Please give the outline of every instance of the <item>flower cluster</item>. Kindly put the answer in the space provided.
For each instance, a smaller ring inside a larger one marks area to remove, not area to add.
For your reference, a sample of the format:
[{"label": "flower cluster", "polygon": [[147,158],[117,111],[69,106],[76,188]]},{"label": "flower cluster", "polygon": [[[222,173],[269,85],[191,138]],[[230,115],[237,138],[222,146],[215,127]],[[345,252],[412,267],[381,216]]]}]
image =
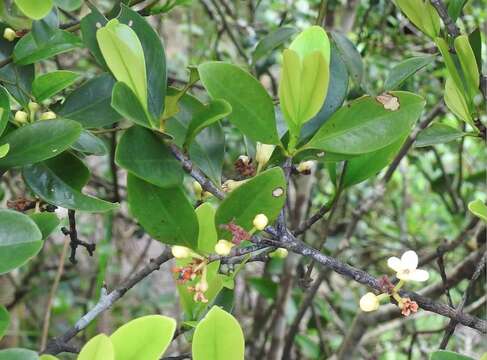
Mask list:
[{"label": "flower cluster", "polygon": [[367,312],[375,311],[379,308],[381,300],[391,297],[396,301],[403,315],[407,316],[418,311],[418,304],[409,298],[402,298],[399,294],[400,288],[408,281],[415,281],[422,282],[428,280],[429,276],[427,271],[417,268],[418,264],[418,257],[415,251],[409,250],[404,253],[401,258],[393,257],[389,258],[387,263],[390,268],[396,272],[396,276],[399,281],[395,286],[386,275],[379,280],[383,293],[377,295],[371,292],[366,293],[360,300],[359,304],[362,311]]},{"label": "flower cluster", "polygon": [[[28,105],[29,113],[21,110],[17,111],[14,116],[14,120],[17,124],[22,125],[36,120],[36,114],[41,108],[39,104],[35,102],[30,101]],[[54,119],[58,116],[54,112],[50,111],[45,111],[47,112],[43,112],[37,116],[38,120],[49,120]]]},{"label": "flower cluster", "polygon": [[176,276],[177,283],[181,285],[199,278],[196,284],[188,286],[187,288],[190,292],[194,292],[193,300],[197,302],[202,302],[204,303],[209,302],[204,293],[208,290],[207,273],[207,267],[208,263],[206,259],[192,251],[191,249],[183,246],[173,246],[171,249],[173,255],[177,260],[192,259],[189,263],[183,266],[176,266],[171,270]]}]

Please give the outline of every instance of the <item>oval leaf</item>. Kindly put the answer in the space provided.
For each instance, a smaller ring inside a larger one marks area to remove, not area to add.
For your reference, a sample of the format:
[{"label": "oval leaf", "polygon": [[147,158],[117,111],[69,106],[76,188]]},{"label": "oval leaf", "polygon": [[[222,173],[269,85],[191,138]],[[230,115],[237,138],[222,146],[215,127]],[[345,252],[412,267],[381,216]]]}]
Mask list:
[{"label": "oval leaf", "polygon": [[51,10],[53,4],[53,0],[41,0],[43,1],[35,0],[15,0],[15,3],[20,10],[27,16],[32,19],[37,20],[44,18]]},{"label": "oval leaf", "polygon": [[390,72],[385,82],[384,89],[387,91],[396,89],[409,77],[421,69],[430,64],[435,60],[435,55],[428,55],[426,56],[421,56],[415,57],[402,61],[393,67]]},{"label": "oval leaf", "polygon": [[9,210],[0,210],[0,274],[5,273],[22,265],[39,252],[42,246],[42,236],[41,232],[36,225],[34,221],[24,214]]},{"label": "oval leaf", "polygon": [[466,356],[460,354],[455,352],[444,350],[440,350],[433,352],[431,355],[430,360],[474,360],[473,358]]},{"label": "oval leaf", "polygon": [[85,154],[97,155],[98,156],[106,155],[108,151],[106,146],[103,140],[89,132],[90,131],[83,130],[80,135],[78,139],[71,146],[71,148]]},{"label": "oval leaf", "polygon": [[135,319],[117,329],[110,337],[115,351],[115,358],[118,360],[154,360],[158,359],[163,355],[173,338],[176,327],[176,323],[174,319],[168,317],[157,315],[151,315]]},{"label": "oval leaf", "polygon": [[288,26],[280,27],[268,34],[259,41],[253,53],[253,60],[254,62],[267,55],[274,49],[278,47],[282,44],[298,31],[296,28]]},{"label": "oval leaf", "polygon": [[306,146],[306,148],[313,148],[340,154],[362,154],[378,150],[390,144],[409,133],[412,126],[419,117],[424,107],[425,102],[421,97],[411,93],[403,92],[392,92],[385,96],[388,102],[380,103],[381,98],[365,96],[351,102],[343,107],[332,116],[319,130]]},{"label": "oval leaf", "polygon": [[33,351],[25,349],[17,348],[9,348],[11,349],[0,350],[0,360],[39,360],[39,357],[37,353]]},{"label": "oval leaf", "polygon": [[279,144],[279,139],[276,127],[274,107],[271,97],[260,83],[251,75],[239,67],[231,64],[220,62],[207,62],[198,67],[199,74],[202,82],[208,92],[213,99],[223,99],[229,103],[232,108],[232,112],[228,118],[240,131],[253,140],[268,144]]},{"label": "oval leaf", "polygon": [[231,315],[217,306],[213,306],[204,319],[199,322],[196,328],[193,338],[192,348],[193,360],[244,360],[245,341],[243,333],[240,325],[236,319]]},{"label": "oval leaf", "polygon": [[21,166],[38,162],[51,158],[61,153],[77,140],[81,132],[81,126],[73,121],[62,119],[39,121],[17,129],[0,139],[0,145],[8,143],[10,146],[10,150],[6,157],[0,159],[0,168],[8,168],[16,166]]},{"label": "oval leaf", "polygon": [[198,231],[198,224],[196,215],[194,210],[181,187],[165,188],[158,187],[147,182],[129,173],[127,177],[128,199],[130,210],[150,236],[164,243],[172,245],[183,245],[194,249],[197,247]]},{"label": "oval leaf", "polygon": [[40,231],[42,235],[42,239],[45,240],[57,227],[60,223],[59,219],[55,213],[45,212],[41,212],[39,213],[34,213],[29,216],[36,224]]},{"label": "oval leaf", "polygon": [[63,70],[59,70],[36,77],[32,85],[33,94],[37,101],[41,102],[51,97],[75,82],[79,78],[79,74],[69,71]]},{"label": "oval leaf", "polygon": [[99,334],[91,339],[81,350],[78,356],[77,360],[115,360],[115,354],[113,346],[111,341],[109,337],[104,334]]},{"label": "oval leaf", "polygon": [[462,137],[466,134],[459,130],[448,125],[442,124],[433,124],[419,133],[416,140],[414,147],[423,147],[430,146],[442,143],[446,143],[457,139]]},{"label": "oval leaf", "polygon": [[473,214],[481,219],[485,222],[487,222],[487,207],[484,202],[483,203],[480,199],[476,199],[478,200],[473,201],[468,204],[468,208]]},{"label": "oval leaf", "polygon": [[117,82],[113,88],[111,105],[120,115],[133,122],[144,127],[152,128],[152,119],[149,117],[142,104],[135,94],[128,85],[123,82]]}]

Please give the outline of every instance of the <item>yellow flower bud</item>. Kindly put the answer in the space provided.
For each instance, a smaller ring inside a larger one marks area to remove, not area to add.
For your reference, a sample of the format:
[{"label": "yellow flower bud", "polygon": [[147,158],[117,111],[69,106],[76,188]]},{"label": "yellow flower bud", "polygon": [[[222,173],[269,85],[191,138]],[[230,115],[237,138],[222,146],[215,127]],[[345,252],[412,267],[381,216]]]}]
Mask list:
[{"label": "yellow flower bud", "polygon": [[360,306],[361,310],[365,312],[369,312],[377,310],[379,306],[379,300],[377,296],[373,293],[369,292],[360,298]]},{"label": "yellow flower bud", "polygon": [[226,240],[219,240],[215,246],[214,249],[217,254],[221,256],[226,256],[230,253],[232,248],[233,248],[234,244]]},{"label": "yellow flower bud", "polygon": [[22,111],[18,111],[15,113],[14,120],[17,122],[21,124],[29,122],[28,121],[28,115],[26,112]]},{"label": "yellow flower bud", "polygon": [[35,102],[31,101],[30,101],[28,105],[29,110],[34,113],[38,111],[40,108],[39,104]]},{"label": "yellow flower bud", "polygon": [[261,144],[263,143],[257,142],[256,149],[256,160],[260,167],[262,168],[269,160],[270,159],[275,148],[275,145]]},{"label": "yellow flower bud", "polygon": [[50,111],[41,113],[40,120],[49,120],[54,119],[56,118],[56,114],[54,112]]},{"label": "yellow flower bud", "polygon": [[9,27],[6,27],[4,31],[3,36],[6,40],[11,42],[14,41],[17,36],[16,32],[13,29]]},{"label": "yellow flower bud", "polygon": [[176,246],[172,246],[171,251],[173,255],[176,259],[185,259],[191,256],[191,250],[188,248],[183,246],[179,246],[175,245]]},{"label": "yellow flower bud", "polygon": [[224,192],[230,192],[234,190],[248,181],[248,179],[240,181],[230,180],[225,181],[222,185],[222,188]]},{"label": "yellow flower bud", "polygon": [[297,171],[301,173],[309,173],[311,170],[314,164],[314,161],[309,160],[307,161],[301,161],[297,167]]},{"label": "yellow flower bud", "polygon": [[193,181],[193,190],[197,199],[201,199],[203,191],[202,187],[200,183],[196,181]]},{"label": "yellow flower bud", "polygon": [[256,229],[262,231],[266,227],[268,223],[268,219],[266,215],[264,214],[259,214],[257,215],[256,215],[253,221],[253,224]]},{"label": "yellow flower bud", "polygon": [[288,250],[283,248],[279,248],[268,255],[273,258],[278,258],[283,259],[287,257],[288,255]]}]

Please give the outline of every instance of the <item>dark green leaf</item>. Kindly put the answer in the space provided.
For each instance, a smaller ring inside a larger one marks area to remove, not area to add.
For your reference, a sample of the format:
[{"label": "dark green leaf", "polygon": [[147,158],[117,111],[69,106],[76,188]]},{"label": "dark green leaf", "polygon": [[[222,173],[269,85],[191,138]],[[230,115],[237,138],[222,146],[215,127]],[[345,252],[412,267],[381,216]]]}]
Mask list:
[{"label": "dark green leaf", "polygon": [[97,155],[98,156],[106,155],[108,151],[106,146],[103,140],[86,130],[83,130],[80,135],[78,139],[71,146],[71,148],[85,154]]},{"label": "dark green leaf", "polygon": [[76,10],[80,8],[82,4],[82,0],[54,0],[55,5],[56,5],[66,11],[71,12]]},{"label": "dark green leaf", "polygon": [[97,41],[96,34],[99,25],[105,26],[108,21],[102,13],[95,7],[91,7],[91,13],[82,18],[80,23],[80,27],[82,35],[82,39],[86,47],[90,50],[92,54],[103,69],[108,70],[108,67],[102,54]]},{"label": "dark green leaf", "polygon": [[10,150],[6,157],[0,159],[0,168],[8,168],[16,166],[21,166],[38,162],[51,158],[59,154],[68,148],[79,137],[81,130],[81,126],[73,121],[61,119],[54,120],[45,120],[36,122],[17,129],[0,139],[0,145],[10,143]]},{"label": "dark green leaf", "polygon": [[181,184],[183,180],[183,172],[180,164],[175,158],[167,147],[157,135],[146,129],[138,126],[133,126],[125,132],[118,144],[116,151],[116,163],[138,177],[154,185],[167,188]]},{"label": "dark green leaf", "polygon": [[463,137],[465,133],[457,129],[447,125],[438,123],[430,126],[419,133],[417,139],[415,143],[415,147],[423,147],[430,146],[442,143],[446,143],[457,139]]},{"label": "dark green leaf", "polygon": [[431,63],[435,60],[436,55],[425,55],[427,56],[412,57],[414,58],[407,59],[399,63],[392,68],[385,82],[384,89],[387,91],[396,89],[409,77],[418,71]]},{"label": "dark green leaf", "polygon": [[228,235],[226,231],[220,228],[220,225],[229,223],[233,221],[238,225],[248,231],[253,228],[253,220],[256,215],[261,213],[265,214],[271,223],[275,220],[284,205],[286,196],[286,182],[281,168],[276,167],[268,170],[251,179],[247,182],[231,192],[220,205],[217,211],[215,221],[220,233]]},{"label": "dark green leaf", "polygon": [[4,87],[0,86],[0,109],[2,112],[0,115],[0,136],[2,135],[8,123],[10,115],[10,100],[9,95],[7,91]]},{"label": "dark green leaf", "polygon": [[59,21],[56,9],[54,7],[51,12],[45,17],[39,20],[33,21],[32,26],[32,34],[35,40],[38,45],[43,45],[47,43],[55,33],[59,26]]},{"label": "dark green leaf", "polygon": [[471,45],[472,49],[474,53],[479,73],[482,73],[482,40],[481,35],[480,28],[476,28],[469,36],[469,41]]},{"label": "dark green leaf", "polygon": [[253,60],[254,62],[267,55],[273,50],[281,45],[297,32],[296,28],[288,26],[284,26],[276,29],[268,34],[259,41],[253,53]]},{"label": "dark green leaf", "polygon": [[278,285],[273,281],[266,278],[262,278],[254,277],[248,279],[248,282],[252,288],[253,288],[260,294],[265,298],[269,300],[273,300],[277,298],[278,289]]},{"label": "dark green leaf", "polygon": [[458,18],[461,14],[463,8],[467,2],[467,0],[449,0],[448,3],[448,13],[454,24]]},{"label": "dark green leaf", "polygon": [[181,245],[196,249],[198,241],[198,221],[194,210],[192,206],[181,187],[176,187],[164,189],[151,184],[129,173],[127,177],[128,199],[130,209],[133,215],[147,232],[151,236],[155,239],[167,244],[174,245]]},{"label": "dark green leaf", "polygon": [[332,31],[331,34],[339,53],[347,68],[349,73],[354,81],[358,86],[362,86],[363,80],[363,63],[360,54],[357,50],[352,42],[344,35],[340,33]]},{"label": "dark green leaf", "polygon": [[267,144],[279,144],[279,139],[276,127],[274,107],[271,97],[260,83],[251,75],[239,67],[231,64],[220,62],[207,62],[198,67],[199,74],[202,82],[208,92],[213,99],[224,99],[232,106],[232,112],[228,118],[235,126],[247,136],[252,139]]},{"label": "dark green leaf", "polygon": [[10,210],[0,209],[0,274],[8,272],[22,265],[39,252],[42,246],[42,235],[34,221],[24,214]]},{"label": "dark green leaf", "polygon": [[80,123],[85,128],[94,128],[109,125],[121,119],[121,117],[111,106],[111,102],[112,90],[115,83],[112,77],[107,74],[103,74],[88,81],[69,95],[61,107],[55,109],[56,113],[64,118],[75,120]]},{"label": "dark green leaf", "polygon": [[36,77],[32,85],[32,90],[33,94],[37,101],[41,102],[51,97],[75,82],[79,78],[79,74],[69,71],[63,70],[59,70]]},{"label": "dark green leaf", "polygon": [[83,161],[71,153],[67,152],[63,152],[63,153],[49,160],[45,161],[45,163],[53,172],[59,176],[61,180],[71,187],[79,191],[88,183],[90,176],[90,171]]},{"label": "dark green leaf", "polygon": [[137,124],[147,128],[152,128],[151,122],[152,122],[143,106],[137,97],[130,88],[129,86],[122,82],[117,82],[113,88],[111,105],[120,115]]},{"label": "dark green leaf", "polygon": [[23,176],[26,183],[31,188],[33,192],[45,201],[54,205],[74,210],[90,212],[104,212],[116,209],[118,204],[111,203],[106,201],[82,194],[81,192],[68,184],[62,177],[63,175],[67,180],[69,174],[64,173],[58,166],[50,168],[47,163],[38,163],[40,164],[30,165],[23,168]]},{"label": "dark green leaf", "polygon": [[13,54],[14,62],[19,65],[26,65],[34,63],[74,49],[82,46],[81,40],[76,36],[66,31],[58,30],[51,38],[48,43],[42,44],[37,44],[31,32],[29,33],[22,38],[16,45]]},{"label": "dark green leaf", "polygon": [[29,216],[36,224],[42,234],[42,239],[45,240],[57,227],[60,223],[59,219],[55,213],[45,212],[39,213],[34,213]]}]

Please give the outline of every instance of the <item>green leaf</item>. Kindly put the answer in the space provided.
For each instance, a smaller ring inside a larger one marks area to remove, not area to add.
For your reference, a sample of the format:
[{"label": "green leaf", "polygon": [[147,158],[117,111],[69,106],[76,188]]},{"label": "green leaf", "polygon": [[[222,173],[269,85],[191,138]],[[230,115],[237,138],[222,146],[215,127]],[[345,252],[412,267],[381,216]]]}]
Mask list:
[{"label": "green leaf", "polygon": [[[23,107],[27,107],[30,100],[29,94],[31,93],[31,86],[34,79],[34,71],[35,73],[34,65],[21,66],[12,63],[0,68],[0,80],[5,88],[15,100],[17,100]],[[4,49],[0,45],[0,50],[5,57],[10,56],[11,51],[3,52]],[[10,42],[7,46],[11,46]],[[5,44],[6,41],[2,42]]]},{"label": "green leaf", "polygon": [[82,4],[82,0],[54,0],[55,5],[61,8],[66,11],[71,12],[76,10],[80,8]]},{"label": "green leaf", "polygon": [[478,200],[473,201],[468,204],[468,208],[473,214],[481,219],[485,222],[487,222],[487,207],[484,202],[483,203],[480,199],[476,199]]},{"label": "green leaf", "polygon": [[0,136],[2,135],[8,123],[10,114],[10,99],[9,95],[7,91],[4,87],[0,86]]},{"label": "green leaf", "polygon": [[429,1],[419,0],[396,0],[395,3],[414,25],[433,40],[440,32],[440,18],[435,9]]},{"label": "green leaf", "polygon": [[28,17],[35,20],[38,20],[43,18],[50,12],[53,5],[53,0],[41,0],[43,1],[35,0],[15,0],[15,3],[20,10]]},{"label": "green leaf", "polygon": [[54,111],[61,117],[77,121],[85,128],[92,128],[101,127],[112,124],[121,119],[121,116],[112,108],[111,103],[112,92],[115,82],[109,74],[102,74],[88,81],[72,92],[68,96],[60,108],[55,108]]},{"label": "green leaf", "polygon": [[431,352],[430,360],[474,360],[473,358],[469,357],[453,352],[445,350],[439,350],[432,353]]},{"label": "green leaf", "polygon": [[481,73],[482,71],[481,67],[482,65],[482,37],[481,32],[479,27],[477,27],[469,36],[469,42],[471,46],[475,56],[478,72]]},{"label": "green leaf", "polygon": [[56,357],[51,355],[45,354],[44,354],[40,356],[39,360],[60,360]]},{"label": "green leaf", "polygon": [[120,14],[118,18],[121,23],[129,24],[139,39],[142,46],[145,59],[146,69],[148,101],[148,109],[151,115],[155,118],[159,118],[163,112],[167,85],[167,79],[166,58],[164,49],[161,38],[149,23],[140,15],[135,11],[131,10],[128,6],[122,5]]},{"label": "green leaf", "polygon": [[244,134],[255,141],[267,144],[279,144],[279,139],[276,127],[274,106],[271,98],[262,85],[252,76],[247,72],[237,66],[221,62],[207,62],[198,67],[199,74],[202,82],[208,92],[213,99],[224,99],[232,106],[232,112],[228,118]]},{"label": "green leaf", "polygon": [[467,2],[467,0],[449,0],[448,3],[448,13],[454,23],[456,22],[456,21],[460,16],[463,8]]},{"label": "green leaf", "polygon": [[55,213],[43,212],[38,213],[34,213],[29,216],[36,224],[42,234],[42,239],[45,240],[57,227],[60,223],[59,219]]},{"label": "green leaf", "polygon": [[10,315],[6,308],[2,305],[0,305],[0,339],[2,339],[8,328],[10,321]]},{"label": "green leaf", "polygon": [[120,115],[133,122],[144,127],[152,128],[152,119],[149,117],[142,104],[130,87],[123,82],[117,82],[113,88],[111,105]]},{"label": "green leaf", "polygon": [[389,165],[396,155],[404,142],[405,138],[400,138],[389,145],[376,151],[355,157],[347,161],[347,166],[343,181],[344,188],[354,185],[366,180],[380,172],[384,168]]},{"label": "green leaf", "polygon": [[461,35],[455,38],[454,43],[455,48],[462,70],[464,76],[467,89],[469,95],[472,100],[479,92],[479,84],[480,78],[477,64],[474,52],[470,44],[468,36],[464,35]]},{"label": "green leaf", "polygon": [[16,64],[21,65],[25,65],[32,64],[37,62],[72,50],[82,46],[81,40],[76,36],[66,31],[58,30],[48,42],[43,44],[37,44],[31,32],[29,33],[17,42],[13,54],[13,59]]},{"label": "green leaf", "polygon": [[345,64],[349,73],[353,80],[358,86],[362,86],[364,78],[364,68],[361,56],[357,50],[352,42],[344,35],[340,33],[336,32],[331,32],[331,36],[343,61]]},{"label": "green leaf", "polygon": [[278,284],[270,279],[266,278],[252,277],[247,280],[250,286],[256,290],[260,294],[265,298],[272,301],[276,299],[278,294],[278,288],[279,290]]},{"label": "green leaf", "polygon": [[259,41],[253,53],[253,61],[255,62],[263,57],[267,55],[273,50],[281,45],[297,32],[296,28],[288,26],[284,26],[276,29],[268,34]]},{"label": "green leaf", "polygon": [[239,323],[233,316],[217,306],[213,306],[204,319],[200,321],[194,333],[192,347],[193,360],[244,360],[245,341],[243,333]]},{"label": "green leaf", "polygon": [[456,85],[454,81],[451,77],[447,77],[445,84],[445,88],[444,99],[447,106],[457,117],[472,126],[474,126],[472,117],[469,110],[469,107],[465,98],[464,93],[463,94]]},{"label": "green leaf", "polygon": [[32,85],[33,94],[37,101],[41,102],[51,97],[72,84],[78,79],[80,75],[76,73],[69,71],[63,70],[59,70],[36,77]]},{"label": "green leaf", "polygon": [[138,177],[154,185],[165,188],[175,186],[182,184],[183,178],[183,172],[181,166],[161,139],[155,134],[150,131],[138,126],[133,126],[125,132],[118,144],[115,157],[116,163]]},{"label": "green leaf", "polygon": [[21,166],[38,162],[51,158],[59,154],[68,148],[79,137],[81,130],[81,126],[73,121],[61,119],[46,120],[33,123],[17,129],[0,139],[0,146],[6,143],[10,144],[10,150],[6,157],[0,159],[0,168],[8,168],[16,166]]},{"label": "green leaf", "polygon": [[197,245],[198,233],[198,224],[195,212],[192,206],[181,187],[165,188],[161,188],[151,184],[129,173],[127,177],[128,197],[129,206],[133,215],[147,232],[151,236],[155,239],[167,244],[174,245],[180,245],[195,249]]},{"label": "green leaf", "polygon": [[[10,145],[8,143],[0,146],[0,159],[5,157],[8,153],[10,149]],[[4,110],[0,110],[0,115],[1,117],[1,112]]]},{"label": "green leaf", "polygon": [[79,354],[77,360],[115,360],[115,352],[110,338],[104,334],[100,334],[90,339],[90,341],[84,345]]},{"label": "green leaf", "polygon": [[451,79],[452,79],[457,88],[460,93],[465,93],[463,82],[455,64],[455,60],[450,52],[450,49],[446,41],[442,38],[436,38],[435,41],[439,50],[442,55],[444,61]]},{"label": "green leaf", "polygon": [[34,221],[27,216],[21,213],[9,210],[0,209],[0,274],[8,272],[22,265],[39,252],[42,246],[42,236],[41,232],[36,225]]},{"label": "green leaf", "polygon": [[115,358],[118,360],[155,360],[160,358],[164,353],[171,342],[176,328],[176,323],[174,319],[168,317],[157,315],[149,315],[132,320],[119,328],[110,336],[115,352]]},{"label": "green leaf", "polygon": [[329,64],[330,62],[330,43],[327,35],[324,29],[320,26],[315,25],[308,28],[300,33],[291,43],[289,48],[298,54],[302,61],[307,57],[317,51],[322,55],[326,63]]},{"label": "green leaf", "polygon": [[88,131],[83,130],[80,135],[78,139],[71,146],[71,148],[82,153],[90,155],[95,155],[99,156],[106,155],[108,151],[106,146],[103,140]]},{"label": "green leaf", "polygon": [[459,138],[465,136],[465,133],[455,128],[448,125],[437,123],[439,124],[434,124],[425,129],[418,134],[414,147],[423,147],[430,146],[438,144],[450,142]]},{"label": "green leaf", "polygon": [[43,45],[47,43],[55,34],[59,27],[59,20],[56,9],[54,8],[48,15],[41,19],[32,22],[32,28],[31,32],[38,46],[39,45]]},{"label": "green leaf", "polygon": [[216,212],[214,207],[209,203],[203,203],[196,209],[196,213],[198,220],[199,225],[198,246],[198,250],[206,254],[214,253],[214,246],[216,245],[218,238],[217,230],[215,226],[215,216]]},{"label": "green leaf", "polygon": [[411,93],[396,91],[388,94],[390,100],[397,101],[399,108],[395,110],[388,110],[376,97],[364,96],[349,103],[334,114],[319,130],[305,147],[319,149],[325,151],[342,154],[362,154],[378,150],[390,144],[409,133],[413,124],[419,117],[424,107],[425,102],[421,97]]},{"label": "green leaf", "polygon": [[90,51],[98,63],[104,70],[108,70],[108,66],[106,63],[97,41],[96,34],[100,25],[105,26],[108,21],[104,15],[95,7],[90,7],[91,12],[87,15],[82,18],[80,22],[80,28],[82,36],[82,39],[85,45]]},{"label": "green leaf", "polygon": [[426,56],[421,56],[410,58],[400,62],[392,68],[385,82],[384,87],[386,91],[397,89],[405,80],[426,66],[432,63],[435,59],[436,55],[424,55]]},{"label": "green leaf", "polygon": [[50,162],[41,163],[24,167],[22,172],[25,181],[34,193],[47,202],[62,207],[79,211],[94,212],[104,212],[116,209],[119,204],[112,203],[83,194],[80,190],[73,186],[79,186],[80,182],[76,178],[71,176],[63,170],[62,164]]},{"label": "green leaf", "polygon": [[205,128],[229,115],[232,111],[230,104],[224,100],[220,99],[212,100],[205,106],[203,110],[195,114],[189,126],[186,136],[185,147],[186,147],[193,141],[197,134]]},{"label": "green leaf", "polygon": [[102,28],[98,30],[96,35],[100,49],[107,64],[113,74],[117,80],[124,83],[132,90],[139,100],[145,110],[147,107],[147,88],[146,67],[143,49],[140,41],[133,29],[126,25],[121,23],[116,19],[112,19]]},{"label": "green leaf", "polygon": [[231,192],[220,205],[217,211],[215,221],[220,234],[226,234],[226,230],[220,229],[220,225],[229,223],[233,220],[237,224],[249,232],[253,227],[252,221],[256,215],[261,213],[265,214],[271,223],[275,220],[285,203],[286,193],[286,182],[281,168],[276,167],[268,170],[251,179]]},{"label": "green leaf", "polygon": [[30,350],[18,348],[9,348],[11,349],[0,350],[0,360],[39,360],[39,358],[36,352]]}]

